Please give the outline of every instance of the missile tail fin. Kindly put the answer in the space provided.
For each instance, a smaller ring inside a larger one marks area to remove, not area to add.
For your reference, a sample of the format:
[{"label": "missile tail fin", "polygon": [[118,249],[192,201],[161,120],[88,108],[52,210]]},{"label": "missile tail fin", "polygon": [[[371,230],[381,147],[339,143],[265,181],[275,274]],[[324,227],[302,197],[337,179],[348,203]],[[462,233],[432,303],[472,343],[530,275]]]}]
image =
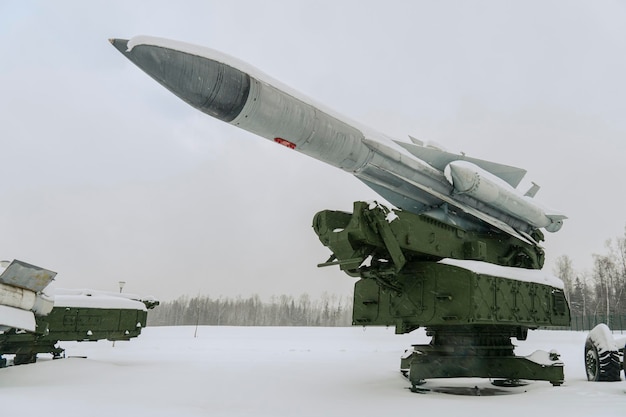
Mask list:
[{"label": "missile tail fin", "polygon": [[524,195],[524,196],[534,198],[537,193],[540,189],[541,187],[535,183],[533,182],[532,181],[532,185],[529,189]]},{"label": "missile tail fin", "polygon": [[420,146],[424,146],[425,145],[423,141],[414,137],[410,135],[409,134],[409,138],[413,144]]}]

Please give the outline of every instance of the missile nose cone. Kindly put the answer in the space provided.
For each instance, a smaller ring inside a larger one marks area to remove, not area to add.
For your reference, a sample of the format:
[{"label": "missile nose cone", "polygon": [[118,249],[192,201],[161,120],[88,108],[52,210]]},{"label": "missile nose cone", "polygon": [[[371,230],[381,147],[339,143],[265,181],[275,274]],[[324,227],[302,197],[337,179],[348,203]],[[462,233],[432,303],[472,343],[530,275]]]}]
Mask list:
[{"label": "missile nose cone", "polygon": [[129,40],[123,39],[110,38],[109,41],[112,45],[122,53],[126,52],[128,48],[127,45]]},{"label": "missile nose cone", "polygon": [[460,163],[452,162],[446,166],[444,173],[446,178],[453,186],[458,193],[465,193],[471,191],[473,187],[475,187],[478,179],[476,173],[471,169]]},{"label": "missile nose cone", "polygon": [[134,40],[110,39],[111,44],[137,66],[162,85],[183,100],[200,111],[224,121],[229,122],[236,118],[244,107],[248,97],[250,86],[250,79],[249,75],[237,69],[210,58],[164,46],[142,43],[133,44]]}]

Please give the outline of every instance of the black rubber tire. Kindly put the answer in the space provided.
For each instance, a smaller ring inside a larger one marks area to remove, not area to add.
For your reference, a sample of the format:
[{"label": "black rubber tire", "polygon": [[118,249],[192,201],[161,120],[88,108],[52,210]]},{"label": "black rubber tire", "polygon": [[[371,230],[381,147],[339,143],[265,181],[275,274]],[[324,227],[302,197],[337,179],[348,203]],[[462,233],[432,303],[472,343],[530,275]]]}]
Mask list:
[{"label": "black rubber tire", "polygon": [[612,340],[612,336],[606,325],[598,325],[606,327],[603,331],[592,331],[588,337],[585,344],[585,369],[588,381],[609,382],[620,381],[621,364],[618,349],[599,349],[600,346],[614,345],[614,343],[606,343]]}]

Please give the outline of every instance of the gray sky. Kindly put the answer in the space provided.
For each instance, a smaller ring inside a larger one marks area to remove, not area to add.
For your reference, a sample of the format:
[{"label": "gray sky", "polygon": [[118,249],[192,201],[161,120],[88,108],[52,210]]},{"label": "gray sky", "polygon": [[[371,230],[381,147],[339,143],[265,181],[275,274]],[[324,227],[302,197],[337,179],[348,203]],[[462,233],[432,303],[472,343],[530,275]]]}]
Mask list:
[{"label": "gray sky", "polygon": [[141,1],[4,1],[0,3],[0,133],[1,153],[0,258],[15,258],[58,271],[56,287],[116,289],[118,280],[128,281],[125,291],[155,295],[164,300],[198,292],[215,296],[323,293],[350,294],[354,280],[333,268],[315,268],[330,255],[310,228],[313,215],[323,209],[351,210],[353,201],[377,199],[377,195],[348,174],[206,116],[182,102],[136,68],[107,42],[109,37],[160,36],[206,46],[236,56],[338,112],[399,139],[411,136],[438,142],[450,150],[528,169],[527,178],[543,186],[536,199],[570,216],[560,233],[546,235],[547,269],[559,255],[569,254],[578,270],[591,269],[593,253],[605,253],[605,240],[622,235],[626,224],[626,190],[623,165],[626,154],[626,4],[618,1],[288,1],[200,1],[195,2]]}]

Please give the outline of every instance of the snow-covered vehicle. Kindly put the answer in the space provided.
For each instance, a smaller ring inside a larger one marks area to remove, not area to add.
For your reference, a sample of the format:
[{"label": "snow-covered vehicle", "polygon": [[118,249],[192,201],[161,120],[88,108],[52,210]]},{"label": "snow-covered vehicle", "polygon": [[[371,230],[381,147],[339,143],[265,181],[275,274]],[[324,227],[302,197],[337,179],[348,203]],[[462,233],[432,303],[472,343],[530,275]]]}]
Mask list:
[{"label": "snow-covered vehicle", "polygon": [[35,362],[39,353],[51,353],[55,359],[62,357],[64,350],[57,345],[59,341],[129,340],[139,336],[147,321],[147,311],[160,303],[151,297],[142,297],[135,295],[89,290],[55,290],[51,296],[43,292],[54,278],[57,273],[17,260],[0,264],[0,369],[9,363],[2,355],[14,355],[12,364],[17,365]]},{"label": "snow-covered vehicle", "polygon": [[626,338],[614,338],[611,331],[607,325],[602,323],[598,325],[590,331],[586,340],[584,353],[586,374],[589,381],[620,381],[620,373],[623,368],[624,358],[624,347],[626,342]]}]

